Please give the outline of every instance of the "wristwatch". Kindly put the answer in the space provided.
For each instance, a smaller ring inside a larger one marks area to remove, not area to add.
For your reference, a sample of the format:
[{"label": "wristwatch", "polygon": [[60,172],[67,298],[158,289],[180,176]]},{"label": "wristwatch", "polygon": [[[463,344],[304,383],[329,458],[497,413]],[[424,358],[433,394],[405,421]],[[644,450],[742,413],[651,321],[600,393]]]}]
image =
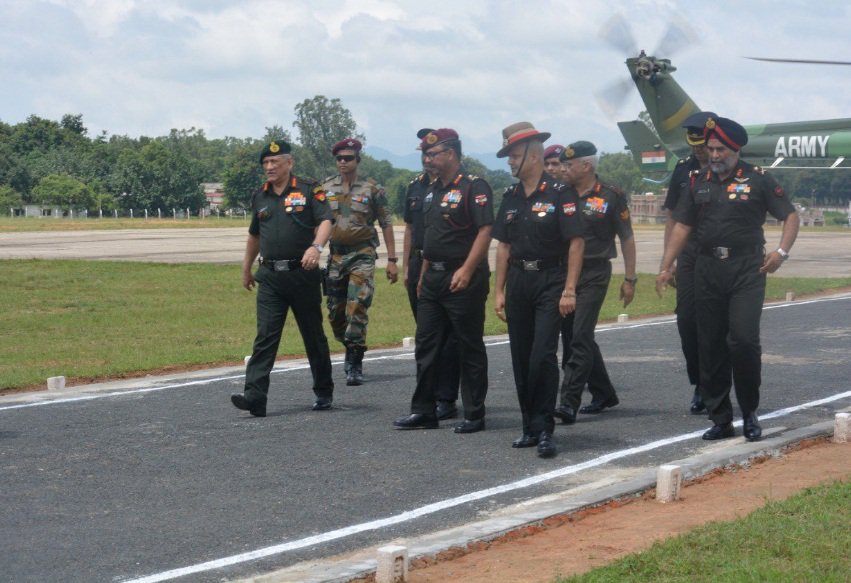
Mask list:
[{"label": "wristwatch", "polygon": [[789,257],[789,253],[782,248],[778,248],[777,252],[781,257],[783,262],[790,258]]},{"label": "wristwatch", "polygon": [[636,277],[629,278],[631,277],[624,277],[624,281],[636,286],[638,279],[637,275]]},{"label": "wristwatch", "polygon": [[388,262],[393,263],[397,263],[398,261],[398,257],[388,257],[387,260]]},{"label": "wristwatch", "polygon": [[324,247],[321,245],[317,243],[312,243],[311,246],[312,247],[318,250],[320,254],[324,251]]}]

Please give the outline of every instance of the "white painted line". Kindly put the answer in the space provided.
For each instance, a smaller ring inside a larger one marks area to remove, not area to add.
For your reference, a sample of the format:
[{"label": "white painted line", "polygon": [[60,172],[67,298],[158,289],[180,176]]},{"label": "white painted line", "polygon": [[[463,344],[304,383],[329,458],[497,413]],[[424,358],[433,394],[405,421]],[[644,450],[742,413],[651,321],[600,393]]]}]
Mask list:
[{"label": "white painted line", "polygon": [[[190,566],[167,571],[123,582],[128,583],[155,583],[251,561],[329,542],[364,532],[393,526],[457,506],[536,485],[606,464],[613,461],[702,436],[704,429],[654,441],[646,444],[606,454],[579,464],[564,467],[539,475],[437,502],[395,515],[338,529],[304,538]],[[851,390],[846,392],[761,415],[760,419],[771,419],[846,398],[851,398]],[[733,424],[740,427],[743,421],[739,420]]]},{"label": "white painted line", "polygon": [[[8,410],[78,402],[127,395],[155,392],[169,389],[200,385],[217,382],[244,378],[244,374],[238,375],[205,379],[194,381],[119,391],[59,399],[55,399],[5,406],[0,406],[0,412]],[[597,328],[596,333],[615,330],[619,331],[629,329],[666,325],[675,322],[675,317],[671,316],[663,319],[632,324],[606,325]],[[846,296],[823,298],[819,298],[791,303],[782,303],[763,307],[764,310],[785,307],[796,307],[810,304],[851,299],[850,295]],[[413,352],[404,352],[363,359],[367,361],[375,361],[415,356]],[[279,368],[273,368],[270,374],[309,369],[309,364],[286,366]],[[508,339],[484,343],[487,347],[505,345],[509,343]],[[332,361],[332,365],[342,364],[342,360]]]}]

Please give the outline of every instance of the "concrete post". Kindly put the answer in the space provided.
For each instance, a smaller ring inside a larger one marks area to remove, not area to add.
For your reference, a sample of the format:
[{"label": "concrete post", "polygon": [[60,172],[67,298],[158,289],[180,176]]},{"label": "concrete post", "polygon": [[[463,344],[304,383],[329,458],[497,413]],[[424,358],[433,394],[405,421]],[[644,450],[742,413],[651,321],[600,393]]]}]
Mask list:
[{"label": "concrete post", "polygon": [[851,439],[851,413],[837,413],[835,417],[834,432],[833,442],[837,443],[849,443]]},{"label": "concrete post", "polygon": [[64,376],[57,376],[55,377],[49,377],[47,380],[47,386],[48,390],[59,390],[64,389],[66,380]]},{"label": "concrete post", "polygon": [[407,547],[399,545],[389,545],[378,549],[376,576],[376,583],[405,583],[408,579],[408,570],[409,564]]},{"label": "concrete post", "polygon": [[664,503],[675,501],[679,499],[680,491],[682,480],[682,471],[680,466],[674,465],[661,465],[657,471],[657,482],[656,497],[657,501]]}]

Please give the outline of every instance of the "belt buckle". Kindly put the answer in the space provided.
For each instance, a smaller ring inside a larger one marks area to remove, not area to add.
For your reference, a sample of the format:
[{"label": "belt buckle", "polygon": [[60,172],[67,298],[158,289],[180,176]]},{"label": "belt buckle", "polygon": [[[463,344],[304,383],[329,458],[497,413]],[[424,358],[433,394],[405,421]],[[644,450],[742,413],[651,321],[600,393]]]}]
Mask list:
[{"label": "belt buckle", "polygon": [[713,247],[713,253],[716,258],[723,260],[730,258],[730,247]]},{"label": "belt buckle", "polygon": [[285,272],[291,270],[290,265],[290,260],[282,260],[280,261],[276,261],[273,263],[274,271],[279,272]]},{"label": "belt buckle", "polygon": [[430,264],[431,268],[435,271],[441,272],[446,271],[446,266],[445,262],[441,261],[436,261],[438,262],[431,262]]},{"label": "belt buckle", "polygon": [[539,271],[538,260],[522,260],[522,264],[524,271]]}]

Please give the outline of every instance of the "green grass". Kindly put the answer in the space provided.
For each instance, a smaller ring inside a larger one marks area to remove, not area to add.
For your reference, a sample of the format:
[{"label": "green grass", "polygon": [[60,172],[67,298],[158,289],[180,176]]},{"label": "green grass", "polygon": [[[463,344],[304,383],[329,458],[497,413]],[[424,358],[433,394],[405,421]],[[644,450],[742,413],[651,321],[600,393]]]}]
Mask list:
[{"label": "green grass", "polygon": [[[134,263],[130,262],[9,260],[0,262],[0,352],[0,389],[44,384],[47,377],[61,375],[72,381],[93,378],[112,378],[140,372],[212,364],[238,364],[250,353],[255,330],[255,295],[242,288],[239,265]],[[399,345],[403,337],[414,335],[415,325],[402,284],[390,285],[381,269],[376,276],[376,298],[370,311],[369,340],[370,347]],[[653,275],[640,276],[636,299],[626,311],[617,299],[621,278],[615,276],[600,321],[613,320],[622,312],[631,316],[672,313],[676,296],[672,289],[661,300],[655,295]],[[769,277],[768,298],[783,298],[789,289],[800,296],[833,288],[851,286],[851,278],[829,279],[794,279]],[[292,317],[288,320],[279,356],[303,355],[303,345]],[[486,310],[486,335],[506,334],[506,325],[494,316],[492,292]],[[332,352],[342,351],[325,323]]]},{"label": "green grass", "polygon": [[236,217],[224,217],[218,218],[214,216],[200,218],[196,216],[188,219],[154,218],[119,218],[105,217],[101,219],[93,218],[84,218],[24,217],[12,218],[8,217],[0,217],[0,233],[15,232],[50,231],[105,230],[139,229],[180,228],[227,228],[236,227],[247,228],[250,218]]},{"label": "green grass", "polygon": [[656,543],[647,551],[629,556],[580,576],[556,579],[557,583],[638,582],[785,582],[789,581],[839,583],[851,580],[851,532],[848,527],[851,522],[851,482],[845,481],[808,489],[784,501],[772,502],[744,518],[732,522],[710,523],[681,536]]}]

